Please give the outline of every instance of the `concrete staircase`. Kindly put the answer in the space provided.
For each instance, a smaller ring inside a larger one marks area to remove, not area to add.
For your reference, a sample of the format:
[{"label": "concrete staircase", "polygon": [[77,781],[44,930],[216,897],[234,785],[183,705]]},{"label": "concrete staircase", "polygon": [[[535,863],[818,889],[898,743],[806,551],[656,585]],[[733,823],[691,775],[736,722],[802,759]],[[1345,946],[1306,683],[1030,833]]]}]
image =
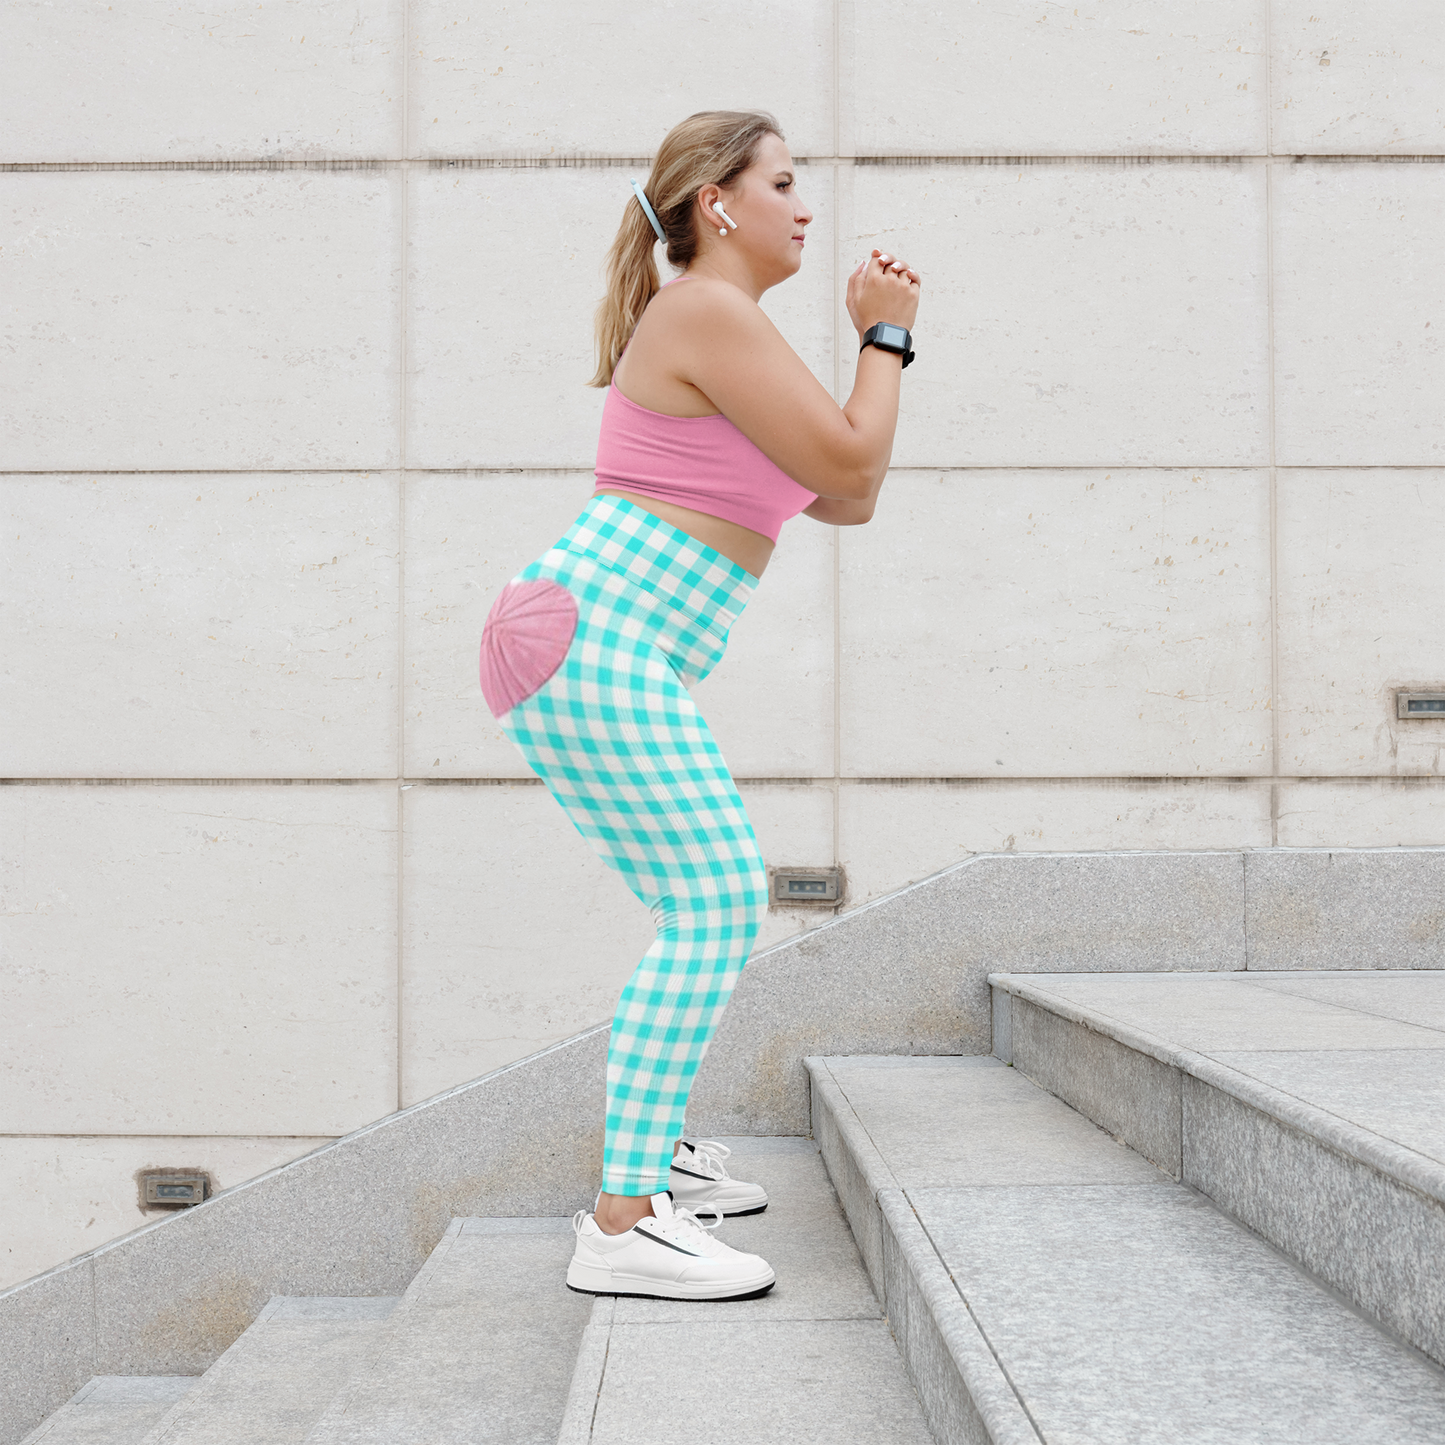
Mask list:
[{"label": "concrete staircase", "polygon": [[767,1180],[772,1200],[766,1215],[728,1222],[727,1238],[741,1248],[766,1251],[780,1282],[765,1298],[721,1306],[598,1299],[569,1292],[561,1283],[574,1240],[565,1218],[456,1219],[401,1298],[277,1298],[202,1376],[95,1379],[27,1438],[26,1445],[469,1445],[583,1445],[677,1438],[667,1432],[685,1429],[688,1440],[929,1444],[932,1437],[813,1140],[798,1138],[731,1139],[738,1172]]},{"label": "concrete staircase", "polygon": [[1128,1442],[1439,1442],[1445,1433],[1445,973],[993,976],[996,1040],[1006,1058],[810,1058],[816,1135],[937,1440],[1021,1445]]},{"label": "concrete staircase", "polygon": [[202,1375],[96,1377],[26,1438],[54,1445],[472,1445],[630,1445],[635,1442],[1038,1445],[1432,1442],[1445,1436],[1445,971],[992,975],[995,1056],[808,1058],[813,1137],[732,1138],[737,1173],[768,1185],[770,1210],[723,1226],[729,1241],[770,1258],[780,1282],[766,1298],[726,1306],[592,1299],[560,1287],[573,1236],[565,1217],[456,1218],[400,1298],[277,1297]]}]

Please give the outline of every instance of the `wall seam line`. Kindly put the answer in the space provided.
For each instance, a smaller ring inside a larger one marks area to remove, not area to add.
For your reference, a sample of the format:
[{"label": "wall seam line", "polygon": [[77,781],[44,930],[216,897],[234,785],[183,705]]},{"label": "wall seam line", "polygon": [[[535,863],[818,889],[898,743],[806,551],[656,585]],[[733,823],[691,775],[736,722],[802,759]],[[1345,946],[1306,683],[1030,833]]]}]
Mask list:
[{"label": "wall seam line", "polygon": [[1265,196],[1268,475],[1267,490],[1269,552],[1271,777],[1270,800],[1270,846],[1279,846],[1280,774],[1279,672],[1278,493],[1276,426],[1275,284],[1274,235],[1275,219],[1274,178],[1276,163],[1273,142],[1273,82],[1272,3],[1264,0],[1265,56],[1265,117],[1266,139]]},{"label": "wall seam line", "polygon": [[[399,260],[398,416],[399,440],[397,607],[398,628],[397,683],[395,916],[396,942],[395,975],[395,1091],[397,1111],[404,1107],[404,1021],[405,853],[406,847],[404,798],[406,769],[406,507],[408,488],[409,438],[408,434],[409,302],[409,215],[410,167],[404,165],[400,179],[401,197]],[[404,162],[410,158],[410,0],[402,0],[401,149]]]},{"label": "wall seam line", "polygon": [[[835,402],[842,406],[841,338],[839,278],[842,270],[841,253],[842,244],[840,202],[841,168],[837,162],[840,137],[840,46],[841,0],[832,0],[832,144],[834,156],[832,171],[833,233],[833,369]],[[835,867],[841,866],[841,789],[839,784],[841,765],[841,529],[834,526],[831,552],[833,631],[832,726],[833,758],[832,801],[832,862]]]}]

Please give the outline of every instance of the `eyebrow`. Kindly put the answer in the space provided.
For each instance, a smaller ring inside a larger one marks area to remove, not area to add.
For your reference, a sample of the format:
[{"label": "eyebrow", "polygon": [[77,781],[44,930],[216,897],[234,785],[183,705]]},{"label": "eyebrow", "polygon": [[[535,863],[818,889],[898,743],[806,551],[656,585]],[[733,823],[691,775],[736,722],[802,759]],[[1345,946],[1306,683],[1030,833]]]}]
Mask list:
[{"label": "eyebrow", "polygon": [[790,182],[795,180],[794,172],[783,170],[775,173],[775,179],[786,177]]}]

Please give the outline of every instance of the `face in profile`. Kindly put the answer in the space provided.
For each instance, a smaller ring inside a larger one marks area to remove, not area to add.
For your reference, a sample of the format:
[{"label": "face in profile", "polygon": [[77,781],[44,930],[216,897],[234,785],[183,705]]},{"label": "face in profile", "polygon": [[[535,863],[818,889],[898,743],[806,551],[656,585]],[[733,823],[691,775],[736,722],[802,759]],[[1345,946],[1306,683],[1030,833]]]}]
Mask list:
[{"label": "face in profile", "polygon": [[798,194],[794,165],[786,142],[772,133],[762,138],[756,159],[723,196],[722,205],[738,227],[730,231],[722,244],[744,248],[755,268],[779,281],[797,272],[803,260],[805,229],[814,217]]}]

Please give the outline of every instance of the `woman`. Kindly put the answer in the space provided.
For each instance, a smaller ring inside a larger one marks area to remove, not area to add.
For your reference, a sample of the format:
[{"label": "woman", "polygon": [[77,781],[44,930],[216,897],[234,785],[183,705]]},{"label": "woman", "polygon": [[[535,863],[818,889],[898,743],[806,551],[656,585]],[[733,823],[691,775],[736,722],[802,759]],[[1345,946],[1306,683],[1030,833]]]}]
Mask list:
[{"label": "woman", "polygon": [[[800,269],[810,212],[797,194],[792,160],[775,119],[755,112],[702,112],[674,127],[661,145],[645,191],[636,185],[609,256],[609,291],[598,312],[599,367],[592,385],[609,387],[599,439],[596,492],[569,531],[504,589],[488,618],[482,641],[482,687],[490,709],[585,837],[653,911],[658,935],[621,995],[609,1046],[603,1182],[594,1212],[579,1211],[568,1285],[585,1293],[713,1300],[752,1297],[772,1288],[774,1273],[761,1258],[728,1248],[708,1232],[727,1214],[759,1212],[765,1191],[727,1176],[722,1146],[682,1141],[684,1108],[695,1073],[752,946],[767,905],[767,876],[750,823],[722,756],[684,686],[707,676],[771,555],[782,521],[801,513],[833,526],[868,522],[888,465],[920,281],[904,264],[877,251],[849,277],[846,306],[863,343],[853,395],[840,409],[757,306],[762,294]],[[652,250],[658,239],[681,275],[660,288]],[[705,1228],[690,1205],[716,1216]]]}]

